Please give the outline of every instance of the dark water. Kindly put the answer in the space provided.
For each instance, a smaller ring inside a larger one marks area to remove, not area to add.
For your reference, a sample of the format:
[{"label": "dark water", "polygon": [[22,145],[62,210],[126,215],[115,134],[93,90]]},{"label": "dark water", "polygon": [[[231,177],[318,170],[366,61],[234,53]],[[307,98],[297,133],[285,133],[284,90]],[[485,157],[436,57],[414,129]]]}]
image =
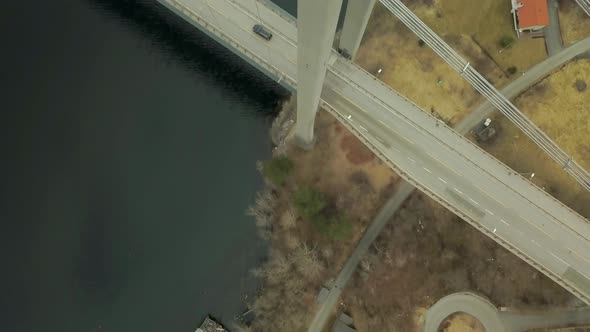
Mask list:
[{"label": "dark water", "polygon": [[193,331],[207,312],[227,323],[243,309],[241,297],[257,286],[247,273],[263,257],[267,247],[256,236],[253,223],[243,212],[261,185],[254,161],[270,157],[268,114],[285,92],[220,46],[152,1],[78,0],[14,1],[3,3],[0,13],[1,57],[0,87],[1,107],[0,136],[2,184],[0,192],[1,258],[0,332],[115,331]]}]

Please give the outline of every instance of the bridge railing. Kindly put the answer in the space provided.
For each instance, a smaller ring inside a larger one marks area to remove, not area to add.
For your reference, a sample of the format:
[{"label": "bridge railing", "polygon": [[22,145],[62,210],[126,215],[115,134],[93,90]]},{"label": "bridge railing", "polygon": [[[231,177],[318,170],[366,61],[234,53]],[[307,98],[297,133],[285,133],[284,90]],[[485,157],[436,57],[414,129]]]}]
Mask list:
[{"label": "bridge railing", "polygon": [[283,72],[263,58],[259,56],[235,39],[223,32],[220,28],[209,22],[197,13],[183,4],[176,0],[160,0],[167,2],[173,6],[178,10],[195,21],[232,47],[238,50],[258,64],[266,70],[278,77],[279,81],[283,80],[287,82],[291,87],[296,88],[296,82],[294,78]]},{"label": "bridge railing", "polygon": [[[456,71],[460,74],[479,92],[522,131],[547,154],[553,159],[585,189],[590,191],[590,174],[529,119],[514,105],[507,99],[490,83],[482,76],[465,60],[448,45],[399,0],[381,0],[379,1],[428,45],[446,62]],[[586,2],[589,0],[577,0]]]}]

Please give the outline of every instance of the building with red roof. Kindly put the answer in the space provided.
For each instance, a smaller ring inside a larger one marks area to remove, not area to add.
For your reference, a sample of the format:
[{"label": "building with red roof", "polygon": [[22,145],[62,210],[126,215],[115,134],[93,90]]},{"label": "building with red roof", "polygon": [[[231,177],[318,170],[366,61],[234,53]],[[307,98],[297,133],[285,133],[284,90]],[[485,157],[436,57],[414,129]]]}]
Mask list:
[{"label": "building with red roof", "polygon": [[550,24],[549,23],[548,7],[547,0],[511,0],[512,6],[512,12],[514,19],[515,29],[519,32],[530,32],[539,30]]}]

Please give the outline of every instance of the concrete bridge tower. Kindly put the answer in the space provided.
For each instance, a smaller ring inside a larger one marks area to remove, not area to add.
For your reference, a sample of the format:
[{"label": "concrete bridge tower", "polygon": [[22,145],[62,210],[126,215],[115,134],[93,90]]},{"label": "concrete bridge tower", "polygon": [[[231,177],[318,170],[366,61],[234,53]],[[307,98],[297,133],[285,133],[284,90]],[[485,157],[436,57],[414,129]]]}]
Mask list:
[{"label": "concrete bridge tower", "polygon": [[341,33],[339,45],[339,49],[349,54],[354,60],[369,19],[376,0],[349,0],[347,5],[344,22]]},{"label": "concrete bridge tower", "polygon": [[295,127],[295,139],[297,144],[305,149],[312,148],[314,139],[314,121],[319,105],[320,97],[332,48],[339,15],[343,0],[298,0],[297,7],[298,52],[297,57],[297,119]]}]

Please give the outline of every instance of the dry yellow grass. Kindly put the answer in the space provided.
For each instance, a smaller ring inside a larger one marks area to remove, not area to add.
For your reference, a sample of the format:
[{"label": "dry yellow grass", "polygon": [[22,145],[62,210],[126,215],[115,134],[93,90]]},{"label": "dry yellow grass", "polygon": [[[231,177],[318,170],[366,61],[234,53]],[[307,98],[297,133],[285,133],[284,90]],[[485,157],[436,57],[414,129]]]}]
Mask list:
[{"label": "dry yellow grass", "polygon": [[[356,60],[360,65],[370,72],[374,73],[380,68],[384,69],[379,78],[387,84],[419,105],[424,111],[436,113],[444,119],[453,123],[460,120],[472,107],[480,102],[481,98],[465,80],[441,59],[429,48],[418,44],[419,39],[379,3],[373,12],[366,34]],[[470,61],[484,65],[487,69],[486,76],[495,81],[500,81],[504,79],[504,73],[483,55],[477,46],[470,39],[457,36],[451,36],[454,42],[470,55]]]},{"label": "dry yellow grass", "polygon": [[[570,63],[559,71],[542,81],[517,99],[516,104],[523,112],[587,170],[590,168],[590,113],[588,107],[590,103],[590,88],[583,92],[579,92],[574,85],[578,79],[586,80],[590,85],[590,60],[583,59]],[[502,131],[497,140],[486,148],[490,152],[518,172],[535,172],[534,182],[577,211],[587,218],[590,218],[590,194],[583,189],[552,160],[506,119],[500,118]]]},{"label": "dry yellow grass", "polygon": [[448,326],[442,331],[447,332],[483,332],[485,331],[481,325],[478,320],[469,315],[465,314],[457,314],[448,319]]},{"label": "dry yellow grass", "polygon": [[[420,5],[414,8],[415,13],[441,36],[446,34],[471,36],[498,65],[504,70],[515,65],[521,72],[547,57],[543,38],[531,39],[517,39],[510,10],[511,8],[510,1],[498,0],[434,0],[432,6]],[[498,41],[504,36],[512,36],[515,41],[510,47],[500,52],[503,48]]]},{"label": "dry yellow grass", "polygon": [[562,36],[565,46],[569,45],[577,41],[590,36],[590,19],[576,3],[572,0],[561,0],[559,14]]}]

